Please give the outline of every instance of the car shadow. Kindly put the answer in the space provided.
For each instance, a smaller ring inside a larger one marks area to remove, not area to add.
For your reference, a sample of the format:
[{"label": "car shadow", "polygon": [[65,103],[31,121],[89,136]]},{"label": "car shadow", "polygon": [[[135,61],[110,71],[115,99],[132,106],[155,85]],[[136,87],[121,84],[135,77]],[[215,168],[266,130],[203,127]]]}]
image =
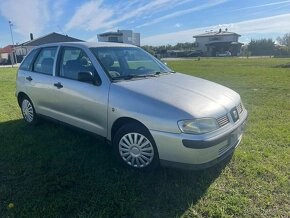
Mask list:
[{"label": "car shadow", "polygon": [[[58,216],[73,217],[168,217],[181,216],[192,205],[196,204],[215,180],[220,174],[230,158],[228,158],[217,166],[201,171],[188,171],[165,168],[160,168],[152,172],[138,172],[122,167],[115,159],[111,148],[104,141],[97,138],[93,135],[55,123],[47,121],[32,127],[26,124],[21,119],[0,123],[0,203],[0,214],[19,217],[25,216],[52,217]],[[6,206],[11,202],[16,206],[11,209]]]}]

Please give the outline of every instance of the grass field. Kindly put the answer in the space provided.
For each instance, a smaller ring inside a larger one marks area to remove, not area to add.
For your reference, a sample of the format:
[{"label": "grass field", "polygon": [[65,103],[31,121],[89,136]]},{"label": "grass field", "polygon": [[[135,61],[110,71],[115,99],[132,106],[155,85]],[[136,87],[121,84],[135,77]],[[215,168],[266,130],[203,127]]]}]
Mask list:
[{"label": "grass field", "polygon": [[290,62],[290,59],[262,59],[214,58],[212,59],[171,61],[167,63],[175,70],[218,82],[239,92],[249,113],[248,124],[243,140],[231,159],[225,164],[203,171],[183,171],[171,169],[160,169],[151,173],[139,173],[122,168],[113,157],[111,149],[102,141],[89,134],[50,122],[44,122],[36,127],[29,127],[21,119],[21,114],[14,96],[16,68],[0,68],[0,217],[290,217],[289,179],[290,162],[290,69],[273,67],[276,65]]}]

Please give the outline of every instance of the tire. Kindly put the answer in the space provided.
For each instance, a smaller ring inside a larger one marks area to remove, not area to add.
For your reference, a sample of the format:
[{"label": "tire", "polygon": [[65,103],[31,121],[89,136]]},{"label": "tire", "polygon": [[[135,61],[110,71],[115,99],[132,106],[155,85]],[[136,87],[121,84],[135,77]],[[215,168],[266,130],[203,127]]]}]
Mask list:
[{"label": "tire", "polygon": [[27,124],[33,125],[37,124],[38,120],[37,115],[35,111],[34,107],[30,99],[26,96],[25,96],[21,99],[20,103],[21,111],[24,119]]},{"label": "tire", "polygon": [[159,157],[157,148],[153,138],[148,130],[144,127],[139,124],[131,123],[123,126],[117,131],[113,139],[113,148],[118,159],[123,165],[129,168],[137,170],[146,171],[151,171],[159,166]]}]

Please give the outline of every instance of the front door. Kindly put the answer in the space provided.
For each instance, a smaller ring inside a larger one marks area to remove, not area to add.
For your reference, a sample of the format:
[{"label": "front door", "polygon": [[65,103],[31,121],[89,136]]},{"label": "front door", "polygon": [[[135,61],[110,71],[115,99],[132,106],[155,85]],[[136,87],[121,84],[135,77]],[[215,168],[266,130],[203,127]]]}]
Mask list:
[{"label": "front door", "polygon": [[[62,47],[59,53],[58,65],[56,71],[57,85],[54,87],[56,91],[56,95],[59,102],[57,110],[58,110],[58,115],[57,119],[70,124],[95,133],[102,136],[107,136],[107,116],[108,96],[109,88],[108,84],[102,84],[99,78],[95,68],[86,53],[81,48],[75,47]],[[94,77],[94,81],[80,81],[78,76],[80,72],[85,73],[92,73]]]}]

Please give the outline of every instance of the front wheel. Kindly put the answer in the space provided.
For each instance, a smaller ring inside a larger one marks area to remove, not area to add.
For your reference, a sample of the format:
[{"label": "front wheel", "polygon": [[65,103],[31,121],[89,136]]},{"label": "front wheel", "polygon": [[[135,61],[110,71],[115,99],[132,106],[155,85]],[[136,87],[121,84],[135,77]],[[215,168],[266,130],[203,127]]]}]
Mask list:
[{"label": "front wheel", "polygon": [[113,141],[115,151],[117,155],[119,160],[127,167],[141,170],[151,170],[156,168],[159,164],[159,157],[157,149],[154,141],[151,135],[148,130],[140,125],[136,124],[127,124],[119,129],[116,134]]},{"label": "front wheel", "polygon": [[32,124],[36,124],[37,122],[37,116],[34,109],[33,105],[31,101],[28,97],[23,97],[21,101],[21,111],[24,119],[27,123]]}]

